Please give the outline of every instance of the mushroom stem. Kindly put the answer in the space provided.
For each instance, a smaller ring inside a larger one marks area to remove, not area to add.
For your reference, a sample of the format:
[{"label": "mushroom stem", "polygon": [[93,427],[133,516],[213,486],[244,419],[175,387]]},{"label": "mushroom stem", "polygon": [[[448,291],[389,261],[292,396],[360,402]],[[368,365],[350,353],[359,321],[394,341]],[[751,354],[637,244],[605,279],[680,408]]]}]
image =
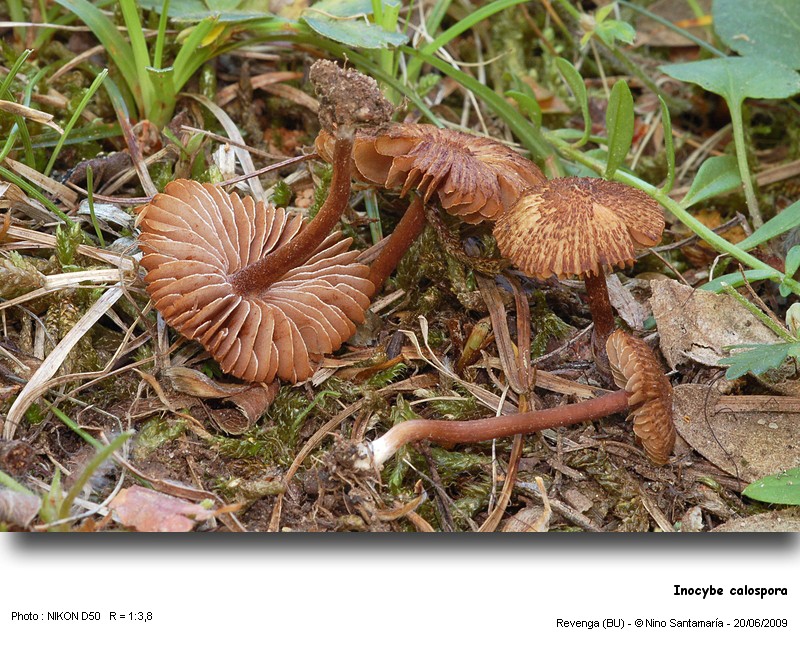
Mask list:
[{"label": "mushroom stem", "polygon": [[303,264],[330,233],[340,219],[349,200],[351,186],[350,173],[350,163],[355,137],[355,130],[352,126],[344,125],[337,128],[332,165],[333,173],[327,198],[312,221],[293,239],[273,252],[233,274],[229,280],[235,292],[240,295],[247,293],[253,294],[264,290],[277,281],[290,270]]},{"label": "mushroom stem", "polygon": [[586,275],[584,280],[589,308],[594,324],[594,329],[592,335],[592,349],[599,372],[609,380],[611,374],[606,349],[606,343],[609,337],[615,329],[614,317],[608,293],[605,274],[601,268],[598,274],[590,273]]},{"label": "mushroom stem", "polygon": [[424,229],[425,223],[424,205],[421,197],[416,196],[406,211],[377,258],[371,265],[369,278],[375,287],[376,292],[381,288],[385,281],[394,270],[413,242],[417,239]]},{"label": "mushroom stem", "polygon": [[370,464],[379,469],[401,447],[410,442],[426,439],[439,443],[469,444],[522,433],[528,434],[550,428],[567,426],[604,417],[627,409],[629,394],[624,390],[618,390],[594,399],[547,410],[529,412],[471,421],[451,421],[418,419],[404,422],[393,427],[385,434],[371,443],[369,455],[364,463],[358,462],[357,467],[366,467]]}]

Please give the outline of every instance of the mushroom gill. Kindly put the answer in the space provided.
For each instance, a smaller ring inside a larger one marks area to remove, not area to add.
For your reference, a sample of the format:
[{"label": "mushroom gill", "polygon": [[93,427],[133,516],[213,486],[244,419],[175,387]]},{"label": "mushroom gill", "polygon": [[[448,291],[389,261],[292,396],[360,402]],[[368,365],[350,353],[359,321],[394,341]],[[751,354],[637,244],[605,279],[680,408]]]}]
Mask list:
[{"label": "mushroom gill", "polygon": [[610,335],[606,347],[615,384],[629,394],[628,402],[634,430],[650,460],[659,465],[666,464],[672,451],[676,438],[672,407],[672,387],[650,349],[645,342],[620,330],[617,330]]},{"label": "mushroom gill", "polygon": [[[357,135],[353,153],[353,166],[361,179],[388,188],[400,188],[403,196],[413,189],[418,190],[426,203],[436,193],[442,206],[447,212],[473,224],[486,220],[493,220],[514,203],[524,189],[546,182],[545,177],[536,165],[499,142],[492,139],[428,125],[395,123],[380,131],[362,131]],[[332,135],[324,131],[317,137],[316,148],[324,159],[330,161],[332,157]]]},{"label": "mushroom gill", "polygon": [[223,371],[243,380],[268,383],[277,378],[294,383],[310,378],[323,355],[336,350],[355,332],[356,324],[361,323],[373,291],[366,266],[355,263],[357,252],[347,250],[351,241],[337,233],[330,235],[304,263],[292,269],[268,287],[242,291],[230,282],[236,273],[288,243],[304,227],[301,217],[252,199],[226,193],[212,185],[177,179],[166,186],[164,193],[156,195],[140,214],[142,265],[148,272],[144,279],[155,306],[167,323],[187,337],[199,341],[219,363]]}]

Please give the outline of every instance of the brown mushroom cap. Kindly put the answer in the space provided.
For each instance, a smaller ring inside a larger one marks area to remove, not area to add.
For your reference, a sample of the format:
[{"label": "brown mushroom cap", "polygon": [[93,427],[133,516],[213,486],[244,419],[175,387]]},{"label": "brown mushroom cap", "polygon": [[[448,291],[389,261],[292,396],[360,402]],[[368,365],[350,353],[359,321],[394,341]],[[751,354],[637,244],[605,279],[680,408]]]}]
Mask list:
[{"label": "brown mushroom cap", "polygon": [[271,382],[276,377],[294,383],[310,378],[322,356],[336,350],[355,332],[356,324],[362,322],[374,288],[368,279],[369,267],[354,263],[357,253],[346,251],[352,240],[331,234],[304,264],[293,269],[265,291],[236,295],[229,281],[229,276],[291,240],[303,226],[302,218],[266,204],[224,192],[213,185],[178,179],[167,185],[164,193],[156,195],[141,213],[142,266],[148,271],[145,277],[148,293],[168,324],[189,338],[198,340],[216,359],[224,372],[251,382]]},{"label": "brown mushroom cap", "polygon": [[672,451],[676,437],[672,408],[672,387],[662,370],[661,366],[645,342],[620,330],[616,330],[609,337],[606,346],[614,380],[617,386],[629,393],[629,404],[631,411],[629,418],[633,419],[634,434],[639,438],[648,457],[658,465],[666,464]]},{"label": "brown mushroom cap", "polygon": [[[524,189],[546,182],[545,177],[536,165],[495,140],[423,124],[392,124],[380,131],[360,132],[357,136],[353,156],[355,169],[362,179],[389,188],[400,188],[403,196],[414,188],[423,194],[425,203],[436,193],[444,209],[470,223],[494,219],[515,202]],[[322,131],[316,141],[317,151],[327,160],[331,160],[332,136]]]},{"label": "brown mushroom cap", "polygon": [[495,224],[494,233],[500,252],[528,275],[543,279],[553,274],[559,277],[592,274],[599,275],[605,266],[625,266],[633,262],[637,248],[654,246],[660,241],[665,225],[664,214],[659,204],[643,192],[626,185],[597,178],[569,177],[554,179],[541,186],[531,188]]}]

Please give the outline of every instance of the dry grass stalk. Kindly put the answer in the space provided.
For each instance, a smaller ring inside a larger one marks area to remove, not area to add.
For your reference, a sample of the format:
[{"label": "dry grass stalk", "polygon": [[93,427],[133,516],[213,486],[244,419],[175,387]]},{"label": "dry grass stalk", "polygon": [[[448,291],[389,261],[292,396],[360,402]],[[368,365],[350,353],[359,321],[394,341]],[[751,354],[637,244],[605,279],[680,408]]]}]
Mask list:
[{"label": "dry grass stalk", "polygon": [[50,381],[76,344],[117,301],[123,295],[123,285],[117,284],[108,289],[86,312],[46,358],[19,394],[9,410],[3,432],[3,440],[8,441],[12,440],[15,432],[26,411],[34,401],[45,393],[51,386]]}]

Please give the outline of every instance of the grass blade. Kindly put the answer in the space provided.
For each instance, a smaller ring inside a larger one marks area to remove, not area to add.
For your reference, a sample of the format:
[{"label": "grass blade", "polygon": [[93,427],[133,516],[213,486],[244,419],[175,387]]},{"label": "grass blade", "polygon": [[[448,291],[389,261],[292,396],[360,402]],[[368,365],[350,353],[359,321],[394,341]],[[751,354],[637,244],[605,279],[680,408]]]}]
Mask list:
[{"label": "grass blade", "polygon": [[200,66],[209,59],[208,55],[212,47],[201,47],[202,42],[215,27],[217,23],[216,18],[210,17],[202,21],[193,28],[184,42],[173,64],[174,74],[174,86],[177,90],[181,89]]},{"label": "grass blade", "polygon": [[446,63],[439,58],[405,46],[400,49],[410,55],[415,55],[427,63],[433,66],[475,94],[497,113],[505,122],[520,141],[531,153],[537,159],[546,160],[554,156],[554,152],[542,137],[539,131],[523,118],[519,114],[511,105],[495,92],[472,77],[467,75]]},{"label": "grass blade", "polygon": [[623,80],[619,80],[614,85],[611,92],[606,113],[606,123],[608,138],[608,150],[607,163],[604,175],[606,179],[611,179],[616,171],[623,163],[631,147],[634,131],[634,121],[633,98],[627,83]]},{"label": "grass blade", "polygon": [[57,157],[61,150],[68,135],[88,103],[102,84],[108,73],[108,69],[104,69],[95,79],[80,101],[67,124],[62,135],[52,153],[44,172],[45,176],[49,176],[55,163]]},{"label": "grass blade", "polygon": [[77,15],[91,30],[107,51],[108,57],[112,60],[126,82],[138,103],[142,102],[142,92],[134,59],[133,51],[131,47],[120,34],[117,28],[109,18],[87,0],[56,0],[61,6]]},{"label": "grass blade", "polygon": [[675,151],[671,123],[671,118],[668,106],[663,97],[659,96],[659,100],[661,107],[662,128],[664,133],[664,143],[667,165],[667,178],[665,183],[660,190],[664,194],[668,194],[673,188],[676,176]]}]

